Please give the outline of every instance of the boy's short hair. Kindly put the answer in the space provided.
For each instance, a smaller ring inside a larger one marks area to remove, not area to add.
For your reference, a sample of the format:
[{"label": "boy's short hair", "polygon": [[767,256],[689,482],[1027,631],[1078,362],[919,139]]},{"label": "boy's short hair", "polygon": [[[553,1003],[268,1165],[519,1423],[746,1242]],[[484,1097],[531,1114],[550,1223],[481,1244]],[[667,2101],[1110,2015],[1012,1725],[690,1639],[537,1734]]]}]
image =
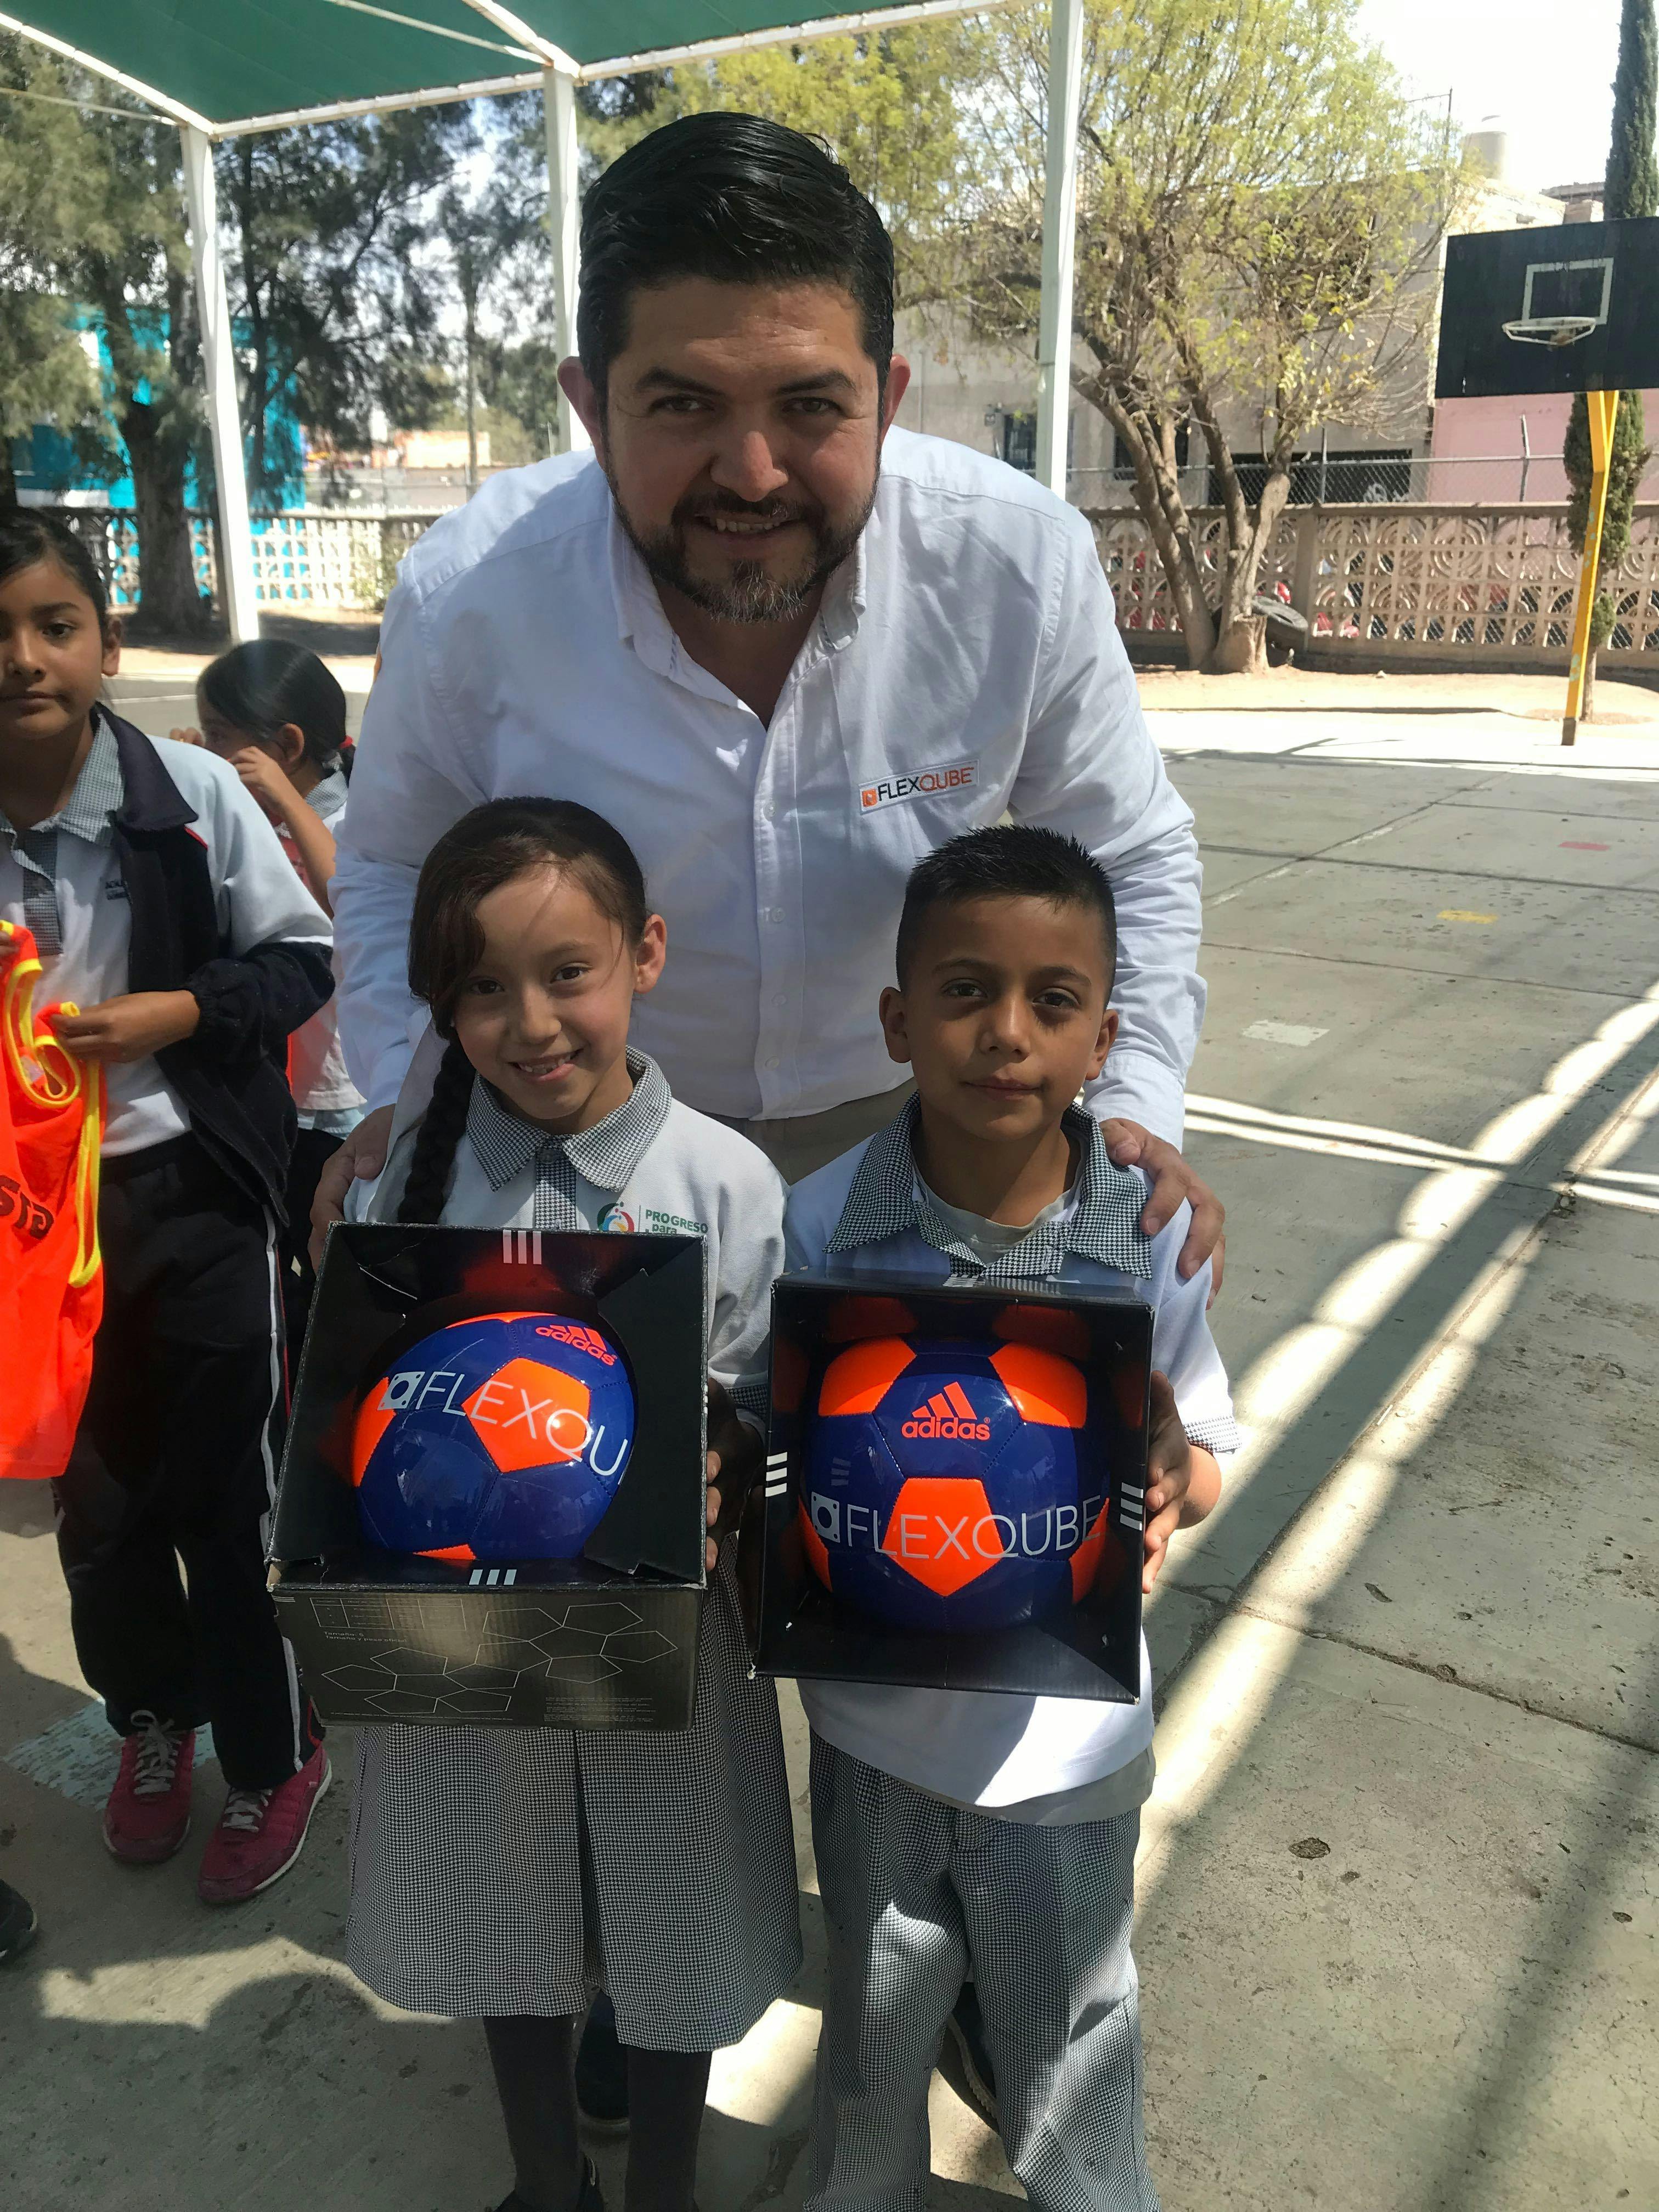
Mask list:
[{"label": "boy's short hair", "polygon": [[908,878],[897,934],[896,973],[902,988],[927,916],[937,907],[988,897],[1031,897],[1056,906],[1084,908],[1097,916],[1104,939],[1109,991],[1117,960],[1115,902],[1109,880],[1096,858],[1076,839],[1050,829],[1004,823],[955,836],[921,861]]}]

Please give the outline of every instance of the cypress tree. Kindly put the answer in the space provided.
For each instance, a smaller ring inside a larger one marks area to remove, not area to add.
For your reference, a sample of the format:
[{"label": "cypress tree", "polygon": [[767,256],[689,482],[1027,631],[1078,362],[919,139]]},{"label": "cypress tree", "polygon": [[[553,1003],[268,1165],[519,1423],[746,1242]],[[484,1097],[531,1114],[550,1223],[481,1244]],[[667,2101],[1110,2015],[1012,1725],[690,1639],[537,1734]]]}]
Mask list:
[{"label": "cypress tree", "polygon": [[[1623,0],[1610,147],[1603,191],[1604,215],[1608,221],[1659,215],[1659,170],[1655,155],[1656,98],[1659,95],[1659,33],[1656,28],[1654,0]],[[1636,495],[1651,453],[1646,447],[1640,393],[1621,392],[1615,423],[1600,557],[1601,576],[1613,576],[1628,552]],[[1589,516],[1592,458],[1586,399],[1581,392],[1574,397],[1562,455],[1570,485],[1568,526],[1572,549],[1582,555]],[[1599,590],[1592,611],[1583,712],[1587,720],[1592,705],[1596,649],[1610,637],[1616,617],[1613,594]]]}]

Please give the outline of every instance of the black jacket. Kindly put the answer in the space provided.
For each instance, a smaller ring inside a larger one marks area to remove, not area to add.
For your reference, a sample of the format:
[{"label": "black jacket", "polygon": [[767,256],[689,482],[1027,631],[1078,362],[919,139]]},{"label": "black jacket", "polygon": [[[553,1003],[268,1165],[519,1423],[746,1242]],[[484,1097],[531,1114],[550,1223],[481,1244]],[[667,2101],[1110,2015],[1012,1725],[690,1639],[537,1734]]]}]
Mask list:
[{"label": "black jacket", "polygon": [[286,1073],[286,1040],[331,997],[333,984],[328,948],[321,945],[273,941],[233,957],[221,937],[206,844],[190,825],[198,818],[168,775],[157,745],[131,724],[111,714],[126,796],[114,825],[113,847],[128,896],[131,926],[128,988],[131,992],[189,990],[198,1001],[201,1018],[192,1036],[157,1053],[157,1063],[186,1109],[194,1133],[234,1181],[284,1221],[284,1193],[297,1119]]}]

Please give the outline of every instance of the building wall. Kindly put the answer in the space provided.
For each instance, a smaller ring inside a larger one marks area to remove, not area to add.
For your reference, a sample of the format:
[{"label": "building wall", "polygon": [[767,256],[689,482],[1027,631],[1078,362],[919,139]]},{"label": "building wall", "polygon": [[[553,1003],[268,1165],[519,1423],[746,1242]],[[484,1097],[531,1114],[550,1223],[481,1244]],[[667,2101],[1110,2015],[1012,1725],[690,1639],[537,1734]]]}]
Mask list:
[{"label": "building wall", "polygon": [[[1570,489],[1560,457],[1571,403],[1569,394],[1542,394],[1522,398],[1452,398],[1436,403],[1426,500],[1435,503],[1501,503],[1565,501]],[[1659,390],[1642,394],[1644,416],[1651,435],[1659,427]],[[1659,463],[1651,464],[1638,495],[1644,501],[1659,500]],[[1529,445],[1532,459],[1522,473],[1522,442]]]}]

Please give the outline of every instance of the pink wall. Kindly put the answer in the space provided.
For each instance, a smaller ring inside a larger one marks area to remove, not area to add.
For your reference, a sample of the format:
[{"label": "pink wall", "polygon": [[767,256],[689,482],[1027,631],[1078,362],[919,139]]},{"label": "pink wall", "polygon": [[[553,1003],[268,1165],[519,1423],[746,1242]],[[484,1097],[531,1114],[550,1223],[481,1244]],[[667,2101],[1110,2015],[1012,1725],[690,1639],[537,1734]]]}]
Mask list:
[{"label": "pink wall", "polygon": [[[1436,403],[1426,498],[1431,503],[1510,503],[1520,498],[1522,468],[1519,459],[1461,459],[1457,457],[1520,456],[1522,450],[1522,418],[1524,414],[1533,459],[1525,477],[1527,501],[1565,501],[1568,488],[1559,457],[1571,403],[1569,396],[1551,394],[1525,398],[1443,399]],[[1659,391],[1642,394],[1648,441],[1659,448]],[[1659,458],[1657,454],[1641,489],[1644,499],[1659,499]]]}]

